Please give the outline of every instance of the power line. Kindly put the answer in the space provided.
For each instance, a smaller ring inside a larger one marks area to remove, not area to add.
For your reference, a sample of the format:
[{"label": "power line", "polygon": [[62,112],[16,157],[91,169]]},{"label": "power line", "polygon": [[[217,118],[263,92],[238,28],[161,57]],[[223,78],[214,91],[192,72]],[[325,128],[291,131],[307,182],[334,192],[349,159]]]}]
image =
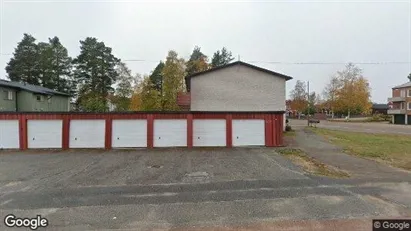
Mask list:
[{"label": "power line", "polygon": [[363,64],[368,65],[379,65],[398,64],[411,64],[411,62],[392,61],[376,62],[290,62],[272,61],[247,61],[250,63],[259,63],[276,64],[295,65],[332,65],[347,64],[349,63],[361,65]]},{"label": "power line", "polygon": [[[247,61],[245,62],[252,63],[270,64],[289,65],[339,65],[346,64],[350,63],[360,65],[398,65],[411,64],[411,61],[405,62],[407,61],[388,61],[366,62],[311,62],[313,61],[307,62],[296,62],[274,61],[263,61],[253,60],[251,61]],[[160,61],[160,60],[135,59],[124,59],[121,61],[128,62],[152,62],[156,63]],[[10,56],[14,54],[10,53],[0,53],[0,55],[6,56]]]},{"label": "power line", "polygon": [[[370,62],[293,62],[273,61],[247,61],[245,62],[252,63],[259,63],[274,64],[295,65],[335,65],[346,64],[350,63],[360,65],[377,65],[404,64],[411,64],[411,62],[397,61],[390,61]],[[156,60],[133,59],[125,59],[124,62],[160,62]]]},{"label": "power line", "polygon": [[160,60],[151,60],[137,59],[125,59],[121,61],[128,62],[160,62]]}]

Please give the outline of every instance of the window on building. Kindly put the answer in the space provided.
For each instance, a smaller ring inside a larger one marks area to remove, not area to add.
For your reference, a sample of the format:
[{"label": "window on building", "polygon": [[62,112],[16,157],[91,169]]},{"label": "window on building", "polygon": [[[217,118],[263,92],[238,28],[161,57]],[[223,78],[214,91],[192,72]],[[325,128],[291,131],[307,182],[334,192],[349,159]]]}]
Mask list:
[{"label": "window on building", "polygon": [[411,110],[411,102],[406,103],[408,104],[408,110]]},{"label": "window on building", "polygon": [[401,96],[400,94],[401,97],[406,97],[406,91],[405,90],[401,90],[401,94],[400,92]]},{"label": "window on building", "polygon": [[37,95],[36,97],[37,101],[43,101],[43,96],[41,95]]},{"label": "window on building", "polygon": [[13,100],[13,92],[11,91],[4,91],[4,99],[7,100]]},{"label": "window on building", "polygon": [[411,97],[411,89],[408,89],[408,97]]}]

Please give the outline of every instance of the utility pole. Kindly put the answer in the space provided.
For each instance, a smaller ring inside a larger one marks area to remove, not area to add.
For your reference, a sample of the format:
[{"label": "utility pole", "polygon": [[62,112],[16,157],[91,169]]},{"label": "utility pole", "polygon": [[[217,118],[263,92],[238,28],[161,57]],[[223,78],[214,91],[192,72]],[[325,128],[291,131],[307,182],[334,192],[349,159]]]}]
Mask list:
[{"label": "utility pole", "polygon": [[307,92],[308,90],[307,94],[308,92],[307,96],[308,100],[306,101],[308,101],[307,116],[307,123],[309,127],[309,123],[310,109],[310,85],[309,81],[307,81],[307,86],[308,89]]}]

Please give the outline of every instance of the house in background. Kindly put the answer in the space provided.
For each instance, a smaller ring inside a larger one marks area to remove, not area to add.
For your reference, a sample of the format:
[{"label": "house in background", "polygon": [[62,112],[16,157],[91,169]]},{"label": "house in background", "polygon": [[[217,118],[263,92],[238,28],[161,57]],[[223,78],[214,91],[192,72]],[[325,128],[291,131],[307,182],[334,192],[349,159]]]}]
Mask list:
[{"label": "house in background", "polygon": [[59,92],[40,86],[16,82],[9,81],[0,79],[0,112],[17,112],[44,111],[61,112],[66,111],[70,111],[71,106],[70,101],[70,95],[65,93]]},{"label": "house in background", "polygon": [[373,104],[371,110],[372,108],[372,112],[373,116],[375,114],[380,114],[387,115],[389,107],[389,105],[387,104]]},{"label": "house in background", "polygon": [[388,114],[393,116],[393,121],[391,121],[395,124],[411,124],[411,82],[410,82],[397,86],[392,89],[392,97],[388,98],[389,106],[390,104],[390,109],[388,110]]},{"label": "house in background", "polygon": [[293,78],[288,76],[269,70],[258,67],[241,61],[230,63],[230,64],[194,74],[186,77],[186,85],[187,89],[190,94],[190,111],[284,111],[286,110],[286,81]]},{"label": "house in background", "polygon": [[[286,110],[286,81],[292,79],[292,77],[259,67],[244,62],[238,61],[224,66],[218,67],[191,75],[186,77],[186,83],[187,93],[180,93],[177,98],[178,104],[182,110],[222,112],[222,111],[241,112],[280,112],[284,113]],[[259,129],[257,125],[253,126],[249,125],[248,129]],[[256,131],[249,130],[251,133]],[[283,117],[285,122],[285,115]]]}]

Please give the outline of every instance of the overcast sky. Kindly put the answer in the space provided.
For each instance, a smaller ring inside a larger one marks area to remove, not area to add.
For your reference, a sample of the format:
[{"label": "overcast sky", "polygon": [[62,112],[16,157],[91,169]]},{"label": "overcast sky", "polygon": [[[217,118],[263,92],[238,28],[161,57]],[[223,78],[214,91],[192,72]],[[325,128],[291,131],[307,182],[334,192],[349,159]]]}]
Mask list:
[{"label": "overcast sky", "polygon": [[[58,36],[73,58],[79,54],[79,41],[88,36],[94,36],[112,48],[115,55],[122,60],[137,59],[147,60],[143,62],[126,62],[133,72],[144,74],[149,73],[156,65],[158,61],[164,59],[171,48],[184,57],[188,58],[195,45],[200,46],[203,53],[209,56],[225,45],[237,57],[246,62],[257,61],[253,64],[295,77],[286,84],[288,92],[293,88],[296,80],[310,81],[311,89],[320,93],[331,75],[344,68],[344,64],[291,64],[289,63],[326,62],[342,63],[349,62],[409,62],[401,64],[357,64],[363,71],[363,75],[369,79],[372,89],[372,98],[374,102],[386,103],[393,86],[406,82],[411,69],[411,0],[397,1],[340,1],[331,3],[324,1],[259,1],[255,2],[247,1],[215,1],[211,2],[187,1],[174,2],[168,1],[56,1],[24,1],[0,0],[1,16],[0,78],[6,78],[5,67],[18,42],[22,39],[24,33],[32,34],[38,41],[47,41],[48,37]],[[281,65],[266,62],[283,62]]]}]

